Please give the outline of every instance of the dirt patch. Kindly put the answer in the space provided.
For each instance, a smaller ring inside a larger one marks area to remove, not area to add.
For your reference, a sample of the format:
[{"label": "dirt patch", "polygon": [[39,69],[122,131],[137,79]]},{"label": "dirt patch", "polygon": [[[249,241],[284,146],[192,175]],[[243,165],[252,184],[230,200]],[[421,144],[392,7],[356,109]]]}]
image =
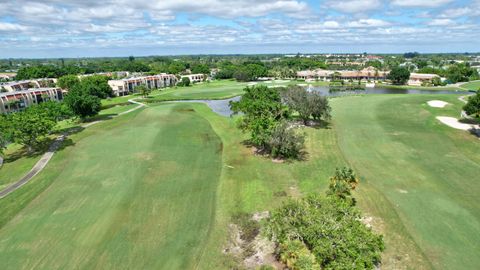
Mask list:
[{"label": "dirt patch", "polygon": [[[244,228],[246,223],[247,224],[259,226],[259,222],[269,216],[269,212],[267,211],[254,213],[253,215],[243,215],[232,218],[233,220],[242,224],[229,224],[229,231],[230,233],[229,242],[222,252],[233,257],[241,268],[253,269],[257,269],[263,266],[270,266],[276,269],[285,269],[284,265],[277,261],[275,254],[276,244],[265,237],[258,231],[255,236],[249,233],[247,237],[244,230],[252,231],[250,228]],[[244,220],[239,220],[240,218]]]},{"label": "dirt patch", "polygon": [[154,154],[149,152],[137,152],[139,153],[135,153],[134,156],[136,159],[148,161],[153,159],[154,158]]}]

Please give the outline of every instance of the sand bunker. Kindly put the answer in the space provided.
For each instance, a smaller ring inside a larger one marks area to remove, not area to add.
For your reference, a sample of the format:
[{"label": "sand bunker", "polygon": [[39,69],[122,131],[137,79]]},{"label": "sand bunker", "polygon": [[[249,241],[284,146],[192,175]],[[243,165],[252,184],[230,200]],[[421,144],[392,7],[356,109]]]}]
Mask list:
[{"label": "sand bunker", "polygon": [[437,100],[430,100],[432,101],[428,101],[427,103],[430,107],[443,108],[447,105],[450,103],[448,103],[443,101]]},{"label": "sand bunker", "polygon": [[452,117],[438,116],[439,117],[435,117],[444,124],[456,129],[465,130],[478,129],[480,128],[479,125],[475,125],[463,123],[459,122],[458,119]]}]

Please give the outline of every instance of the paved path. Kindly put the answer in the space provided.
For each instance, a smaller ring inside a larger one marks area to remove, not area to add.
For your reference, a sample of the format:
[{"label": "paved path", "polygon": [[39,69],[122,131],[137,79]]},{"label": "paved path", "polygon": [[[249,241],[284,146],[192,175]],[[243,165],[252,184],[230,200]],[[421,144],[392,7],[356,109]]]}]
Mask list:
[{"label": "paved path", "polygon": [[[10,185],[4,189],[0,191],[0,199],[4,198],[27,183],[35,176],[43,170],[53,156],[53,155],[60,146],[67,136],[69,134],[63,134],[55,139],[55,140],[50,146],[46,153],[44,153],[40,160],[39,160],[27,174],[18,181]],[[136,107],[124,112],[120,113],[114,117],[126,114],[134,111],[146,106],[145,104],[133,100],[129,100],[129,102],[140,105]],[[105,120],[101,120],[81,125],[81,127],[85,128],[101,122]],[[0,168],[3,161],[0,156]]]},{"label": "paved path", "polygon": [[62,135],[55,139],[55,140],[50,146],[48,150],[26,175],[18,181],[12,184],[6,188],[0,191],[0,199],[5,197],[28,182],[32,178],[42,171],[48,163],[57,149],[58,149],[64,140],[66,136]]}]

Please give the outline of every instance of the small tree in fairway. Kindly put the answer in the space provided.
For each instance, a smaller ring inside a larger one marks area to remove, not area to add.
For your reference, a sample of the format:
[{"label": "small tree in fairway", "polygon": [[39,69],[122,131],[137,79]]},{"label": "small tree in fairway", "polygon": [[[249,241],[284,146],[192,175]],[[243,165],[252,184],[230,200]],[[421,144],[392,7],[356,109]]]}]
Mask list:
[{"label": "small tree in fairway", "polygon": [[244,88],[245,93],[239,101],[235,102],[230,102],[230,106],[234,114],[244,113],[239,122],[239,126],[242,130],[251,132],[251,142],[263,150],[268,149],[268,144],[272,134],[277,124],[288,115],[288,110],[286,106],[282,104],[279,92],[275,89],[264,86],[254,86]]},{"label": "small tree in fairway", "polygon": [[296,133],[294,129],[290,127],[287,122],[282,122],[275,127],[271,136],[268,144],[271,155],[275,158],[300,158],[301,155],[304,148],[304,134],[300,134]]}]

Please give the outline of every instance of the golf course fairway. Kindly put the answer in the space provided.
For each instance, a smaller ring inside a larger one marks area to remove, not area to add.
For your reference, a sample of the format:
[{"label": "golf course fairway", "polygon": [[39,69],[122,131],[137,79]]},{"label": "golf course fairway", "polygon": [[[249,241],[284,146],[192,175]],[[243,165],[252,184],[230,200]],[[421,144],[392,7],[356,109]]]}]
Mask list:
[{"label": "golf course fairway", "polygon": [[53,177],[52,184],[0,230],[0,260],[4,269],[193,269],[203,251],[204,243],[210,232],[215,210],[215,195],[221,170],[222,143],[207,121],[198,115],[186,105],[176,104],[141,110],[119,118],[101,123],[73,136],[74,144],[55,155],[49,166],[31,185]]},{"label": "golf course fairway", "polygon": [[[479,139],[465,131],[450,128],[434,118],[439,115],[458,117],[462,104],[456,95],[377,95],[341,98],[332,100],[334,111],[333,117],[337,131],[339,146],[345,157],[362,178],[358,194],[360,204],[366,213],[381,217],[380,226],[385,228],[387,249],[385,252],[389,260],[399,259],[399,264],[395,267],[395,261],[387,262],[397,269],[403,269],[407,260],[415,269],[429,268],[419,256],[423,254],[435,269],[476,269],[480,264],[480,204],[478,203],[480,162],[480,144]],[[449,102],[446,108],[430,108],[426,103],[433,99]],[[420,248],[415,252],[415,246]]]}]

